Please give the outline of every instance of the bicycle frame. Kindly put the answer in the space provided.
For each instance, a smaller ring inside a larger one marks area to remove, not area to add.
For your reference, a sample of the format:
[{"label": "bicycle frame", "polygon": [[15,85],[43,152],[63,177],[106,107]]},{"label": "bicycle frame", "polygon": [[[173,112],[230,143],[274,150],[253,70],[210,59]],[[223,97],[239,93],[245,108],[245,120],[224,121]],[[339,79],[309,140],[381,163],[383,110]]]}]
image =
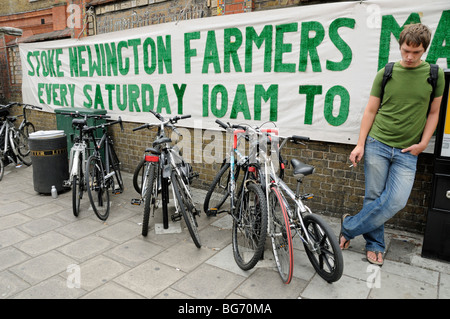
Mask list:
[{"label": "bicycle frame", "polygon": [[[267,207],[270,207],[269,196],[270,187],[274,185],[282,190],[280,193],[284,201],[289,218],[291,220],[297,216],[302,228],[306,229],[303,222],[302,213],[312,213],[306,205],[305,206],[300,197],[293,191],[290,188],[276,173],[271,156],[268,156],[267,152],[262,151],[258,154],[260,162],[264,165],[264,182],[266,194]],[[300,233],[297,228],[291,226],[291,230],[293,227],[302,241],[306,243],[311,250],[316,249],[312,246],[312,242],[307,232],[304,232],[306,237],[305,239]],[[267,134],[274,133],[278,136],[278,131],[273,129],[266,130],[264,129],[259,132],[255,131],[258,135],[263,136]],[[290,206],[284,195],[285,192],[293,201],[295,205],[295,217]],[[277,146],[275,150],[271,147],[270,153],[279,152],[284,145],[284,142],[281,147]],[[272,223],[268,223],[269,228]],[[271,214],[269,214],[269,218],[271,218]]]}]

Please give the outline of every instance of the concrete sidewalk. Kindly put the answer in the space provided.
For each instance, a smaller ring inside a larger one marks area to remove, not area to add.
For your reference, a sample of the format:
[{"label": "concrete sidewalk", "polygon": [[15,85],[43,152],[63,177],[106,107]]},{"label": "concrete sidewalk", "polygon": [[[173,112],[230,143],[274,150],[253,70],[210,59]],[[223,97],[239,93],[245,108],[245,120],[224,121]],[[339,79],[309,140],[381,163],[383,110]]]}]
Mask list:
[{"label": "concrete sidewalk", "polygon": [[[105,223],[98,219],[90,207],[87,194],[83,199],[80,217],[73,217],[71,202],[72,195],[70,191],[59,195],[57,199],[36,193],[33,186],[33,168],[24,166],[20,168],[8,165],[0,185],[0,299],[17,298],[141,298],[169,299],[173,298],[194,299],[211,298],[215,299],[232,298],[264,299],[331,298],[380,299],[392,298],[405,299],[441,299],[450,298],[450,263],[421,258],[420,253],[423,239],[420,235],[397,231],[387,230],[388,249],[383,268],[371,265],[365,260],[363,241],[359,238],[352,241],[350,249],[343,252],[345,264],[344,274],[338,282],[329,285],[316,274],[300,244],[295,245],[295,269],[293,281],[288,286],[282,283],[269,250],[265,251],[265,258],[251,271],[242,271],[234,262],[231,247],[230,219],[226,217],[207,218],[203,212],[199,221],[202,249],[196,248],[182,222],[171,224],[169,230],[174,233],[160,234],[158,227],[152,227],[146,239],[141,234],[141,227],[143,206],[132,206],[129,201],[137,196],[132,185],[132,174],[124,173],[126,191],[122,194],[113,196],[110,216]],[[204,197],[204,191],[194,190],[199,209]],[[337,235],[339,229],[339,220],[327,218]],[[158,219],[150,223],[158,225]]]}]

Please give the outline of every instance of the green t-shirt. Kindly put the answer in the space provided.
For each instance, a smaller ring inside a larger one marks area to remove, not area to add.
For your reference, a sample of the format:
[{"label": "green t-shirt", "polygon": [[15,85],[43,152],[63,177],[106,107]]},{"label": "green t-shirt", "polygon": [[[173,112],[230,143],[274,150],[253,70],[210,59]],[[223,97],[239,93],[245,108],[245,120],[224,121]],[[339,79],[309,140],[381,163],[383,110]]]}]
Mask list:
[{"label": "green t-shirt", "polygon": [[[380,109],[376,116],[369,134],[372,137],[389,146],[403,149],[420,142],[421,136],[427,119],[427,115],[432,87],[427,80],[430,75],[430,65],[426,62],[422,62],[418,67],[412,68],[405,68],[399,62],[395,62],[391,79],[387,81],[383,98]],[[384,72],[384,67],[376,74],[370,94],[373,96],[380,97],[382,80]],[[434,97],[439,97],[443,95],[445,82],[443,69],[439,68],[439,75],[435,92]]]}]

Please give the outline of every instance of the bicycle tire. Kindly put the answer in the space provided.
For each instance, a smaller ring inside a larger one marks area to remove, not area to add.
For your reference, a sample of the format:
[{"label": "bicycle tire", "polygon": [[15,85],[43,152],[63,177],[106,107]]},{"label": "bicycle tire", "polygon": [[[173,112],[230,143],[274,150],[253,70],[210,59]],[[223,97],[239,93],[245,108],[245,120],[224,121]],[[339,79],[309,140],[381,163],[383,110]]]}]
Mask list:
[{"label": "bicycle tire", "polygon": [[[133,176],[133,186],[134,188],[138,194],[141,194],[142,191],[143,175],[145,172],[145,168],[144,164],[146,163],[145,159],[142,159],[138,164],[135,169]],[[139,178],[140,176],[140,180]]]},{"label": "bicycle tire", "polygon": [[211,216],[220,211],[230,212],[230,208],[228,199],[229,195],[228,187],[230,174],[229,175],[230,163],[224,163],[218,173],[215,177],[208,190],[204,200],[203,209],[207,216]]},{"label": "bicycle tire", "polygon": [[73,213],[75,217],[79,217],[81,198],[82,200],[84,188],[84,179],[82,167],[82,154],[79,154],[79,159],[78,164],[77,175],[73,176],[72,187],[72,203]]},{"label": "bicycle tire", "polygon": [[330,283],[334,282],[340,279],[342,275],[344,266],[342,253],[336,236],[328,224],[323,219],[316,215],[312,214],[308,214],[303,219],[304,224],[306,229],[303,231],[308,231],[309,235],[315,244],[315,251],[311,251],[306,243],[304,243],[306,253],[310,261],[318,274],[325,280]]},{"label": "bicycle tire", "polygon": [[[124,184],[123,179],[121,174],[120,163],[118,156],[113,147],[112,142],[109,146],[110,164],[111,169],[116,173],[114,175],[119,187],[120,194],[124,189]],[[116,189],[112,190],[115,191],[115,190]]]},{"label": "bicycle tire", "polygon": [[27,122],[22,128],[22,130],[25,135],[25,136],[29,137],[30,134],[35,132],[35,128],[33,124],[31,122]]},{"label": "bicycle tire", "polygon": [[28,143],[28,139],[22,131],[14,129],[10,129],[10,140],[11,146],[13,149],[13,151],[21,162],[27,166],[29,166],[32,164],[30,154],[31,153],[29,147]]},{"label": "bicycle tire", "polygon": [[86,186],[91,205],[94,211],[98,218],[104,221],[108,218],[110,209],[110,204],[109,191],[108,187],[105,182],[104,177],[103,165],[100,159],[94,155],[91,155],[88,160],[86,166]]},{"label": "bicycle tire", "polygon": [[197,248],[201,248],[201,243],[198,228],[197,222],[194,213],[194,206],[186,194],[186,190],[180,176],[173,170],[171,177],[173,188],[176,198],[179,207],[178,208],[181,212],[183,216],[184,220],[189,232],[192,239]]},{"label": "bicycle tire", "polygon": [[147,185],[146,185],[144,197],[144,211],[142,229],[142,235],[147,237],[150,216],[153,211],[155,203],[157,196],[157,191],[155,188],[155,178],[157,166],[149,163],[150,166],[149,171],[149,175],[146,180]]},{"label": "bicycle tire", "polygon": [[269,237],[271,238],[272,248],[277,268],[282,280],[285,284],[289,284],[292,278],[294,263],[292,236],[290,229],[289,217],[287,211],[285,203],[277,187],[271,187],[269,195],[269,199],[271,214],[271,221]]},{"label": "bicycle tire", "polygon": [[4,175],[4,163],[2,158],[0,158],[0,181],[1,181]]},{"label": "bicycle tire", "polygon": [[[232,243],[234,259],[239,267],[244,270],[248,270],[253,268],[261,258],[264,251],[264,246],[267,233],[267,207],[265,195],[260,186],[251,181],[243,190],[242,198],[238,203],[233,221],[232,230]],[[255,203],[254,207],[250,206],[251,203]],[[242,214],[240,214],[242,204]],[[254,199],[251,195],[254,194]],[[235,216],[239,214],[240,216]]]}]

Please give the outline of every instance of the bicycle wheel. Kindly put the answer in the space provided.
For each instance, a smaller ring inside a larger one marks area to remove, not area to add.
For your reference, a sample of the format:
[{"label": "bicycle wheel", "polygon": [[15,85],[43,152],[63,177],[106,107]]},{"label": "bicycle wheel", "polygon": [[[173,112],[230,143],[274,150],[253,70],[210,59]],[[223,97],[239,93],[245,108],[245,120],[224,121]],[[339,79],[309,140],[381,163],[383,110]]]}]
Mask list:
[{"label": "bicycle wheel", "polygon": [[244,270],[248,270],[254,267],[261,258],[264,250],[264,245],[267,232],[267,207],[265,195],[260,186],[252,182],[243,189],[242,199],[239,202],[233,217],[232,234],[232,243],[234,259],[240,268]]},{"label": "bicycle wheel", "polygon": [[2,180],[4,173],[4,165],[3,160],[4,159],[0,158],[0,181]]},{"label": "bicycle wheel", "polygon": [[175,172],[177,171],[172,171],[171,179],[178,207],[182,214],[189,232],[196,246],[200,248],[201,246],[199,233],[197,227],[198,227],[197,222],[195,216],[196,209],[191,200],[186,192],[187,192],[186,185],[182,181],[181,177]]},{"label": "bicycle wheel", "polygon": [[30,134],[35,132],[35,128],[33,124],[31,122],[27,122],[23,127],[22,130],[26,137],[29,137]]},{"label": "bicycle wheel", "polygon": [[72,203],[73,213],[75,217],[78,217],[80,209],[80,203],[83,196],[84,188],[84,179],[82,167],[83,163],[82,162],[82,154],[79,154],[78,166],[77,171],[77,175],[73,176],[72,187]]},{"label": "bicycle wheel", "polygon": [[133,184],[134,188],[138,194],[141,194],[142,190],[142,185],[144,180],[145,168],[147,166],[143,165],[146,163],[145,159],[142,159],[137,165],[133,175]]},{"label": "bicycle wheel", "polygon": [[277,187],[272,187],[269,196],[269,208],[271,212],[271,222],[269,236],[271,238],[273,253],[278,270],[283,282],[287,284],[291,282],[293,271],[293,265],[294,263],[292,238],[290,229],[289,216],[288,216],[285,203]]},{"label": "bicycle wheel", "polygon": [[143,165],[144,168],[148,168],[148,172],[143,174],[149,174],[144,179],[146,183],[144,188],[145,192],[144,197],[144,212],[142,228],[142,235],[147,237],[148,232],[149,220],[150,216],[153,212],[155,207],[157,195],[157,191],[156,186],[157,188],[156,178],[157,172],[158,166],[154,164],[150,164],[148,165]]},{"label": "bicycle wheel", "polygon": [[205,212],[207,216],[214,216],[218,213],[223,212],[230,212],[230,206],[228,198],[229,198],[229,190],[228,186],[230,178],[230,163],[225,163],[221,168],[211,184],[205,197],[203,207]]},{"label": "bicycle wheel", "polygon": [[101,160],[93,154],[88,160],[86,167],[86,184],[87,190],[91,205],[95,213],[99,219],[104,220],[108,219],[110,207],[109,190],[106,182],[104,178],[103,166]]},{"label": "bicycle wheel", "polygon": [[124,185],[123,180],[121,174],[120,166],[120,162],[116,153],[113,147],[112,143],[111,143],[109,148],[110,154],[109,153],[110,159],[110,169],[116,173],[114,175],[119,187],[118,191],[117,189],[112,190],[117,193],[122,193],[124,189]]},{"label": "bicycle wheel", "polygon": [[21,160],[23,164],[24,164],[30,167],[31,163],[30,151],[28,143],[28,139],[23,132],[15,129],[11,129],[10,132],[10,140],[12,147],[17,153],[17,157]]},{"label": "bicycle wheel", "polygon": [[337,237],[332,230],[324,220],[318,216],[313,214],[308,214],[303,219],[306,230],[312,242],[312,246],[304,243],[306,253],[310,261],[317,272],[323,279],[330,283],[339,280],[343,272],[343,256],[337,240]]}]

